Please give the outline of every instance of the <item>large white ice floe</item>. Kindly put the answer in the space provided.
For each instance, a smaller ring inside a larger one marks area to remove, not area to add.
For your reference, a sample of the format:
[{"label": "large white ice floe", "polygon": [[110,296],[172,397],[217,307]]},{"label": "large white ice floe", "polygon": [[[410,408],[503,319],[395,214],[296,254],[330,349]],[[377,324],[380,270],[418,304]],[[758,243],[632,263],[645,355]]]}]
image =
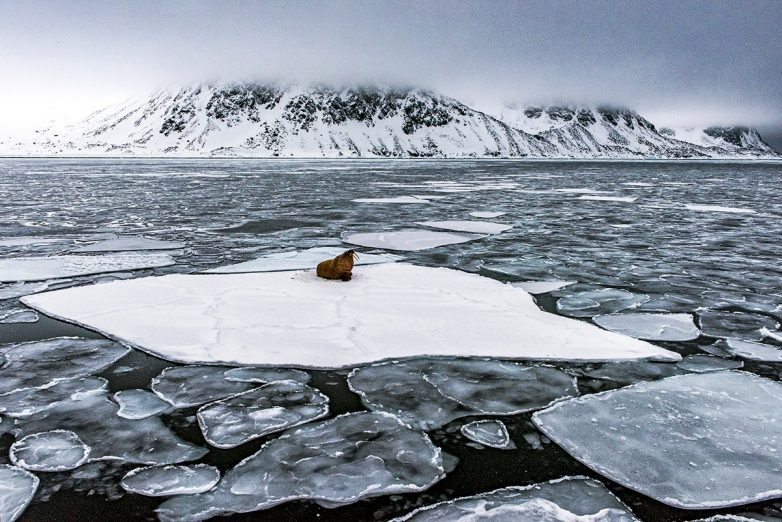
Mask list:
[{"label": "large white ice floe", "polygon": [[530,295],[491,279],[446,268],[429,268],[400,263],[389,263],[360,268],[349,283],[319,279],[312,271],[217,275],[173,275],[127,280],[50,292],[22,298],[24,303],[47,314],[91,328],[171,361],[312,367],[345,367],[389,358],[428,355],[485,356],[521,359],[571,360],[631,360],[635,359],[680,360],[676,353],[581,322],[540,311]]},{"label": "large white ice floe", "polygon": [[[253,260],[206,270],[206,273],[237,273],[283,271],[314,269],[320,262],[334,257],[345,252],[345,248],[335,247],[317,247],[306,250],[282,252],[265,255]],[[371,254],[359,253],[359,257],[355,261],[356,266],[399,261],[401,257],[388,254]]]},{"label": "large white ice floe", "polygon": [[370,410],[387,412],[398,416],[410,425],[421,429],[430,430],[440,427],[457,418],[476,415],[513,415],[546,407],[556,401],[578,395],[574,378],[557,369],[543,366],[527,366],[514,362],[468,359],[438,359],[420,358],[403,361],[392,361],[355,369],[348,377],[349,387],[360,396],[363,404]]},{"label": "large white ice floe", "polygon": [[265,509],[293,500],[308,499],[328,503],[348,504],[370,496],[422,491],[442,479],[445,473],[441,451],[434,446],[426,434],[411,429],[396,417],[380,413],[361,412],[342,415],[332,419],[290,430],[280,437],[267,443],[258,451],[227,472],[213,490],[203,494],[174,497],[163,503],[157,510],[160,520],[181,522],[202,520],[228,513],[242,513]]},{"label": "large white ice floe", "polygon": [[51,430],[53,431],[35,433],[24,437],[12,444],[9,454],[12,464],[31,471],[57,472],[75,469],[86,462],[90,452],[90,448],[86,446],[75,432],[64,430]]},{"label": "large white ice floe", "polygon": [[363,203],[392,204],[423,204],[430,203],[427,198],[415,196],[396,196],[398,197],[376,198],[363,198],[353,199],[352,202]]},{"label": "large white ice floe", "polygon": [[71,251],[79,253],[94,252],[113,252],[134,251],[157,250],[175,250],[185,248],[185,243],[154,239],[142,237],[128,237],[126,238],[114,238],[87,245],[81,246]]},{"label": "large white ice floe", "polygon": [[32,499],[38,487],[40,481],[36,476],[24,470],[17,467],[0,464],[0,521],[5,522],[13,522],[22,514]]},{"label": "large white ice floe", "polygon": [[116,392],[113,397],[114,401],[119,405],[118,416],[128,419],[138,420],[159,414],[170,409],[171,405],[161,399],[155,394],[149,391],[140,389],[127,389]]},{"label": "large white ice floe", "polygon": [[482,235],[410,229],[397,231],[358,233],[344,234],[343,242],[369,248],[375,248],[402,251],[418,251],[453,244],[458,244],[482,238]]},{"label": "large white ice floe", "polygon": [[504,488],[472,496],[458,498],[418,509],[391,522],[477,522],[489,520],[500,521],[593,522],[629,522],[638,520],[626,505],[625,505],[598,481],[584,477],[564,477],[553,481],[525,486]]},{"label": "large white ice floe", "polygon": [[593,318],[594,322],[605,329],[640,339],[659,341],[686,341],[695,339],[700,336],[700,331],[694,323],[692,315],[688,314],[627,313],[627,314],[600,315]]},{"label": "large white ice floe", "polygon": [[736,339],[726,339],[726,351],[733,355],[749,360],[768,362],[782,362],[782,349],[766,344],[744,341]]},{"label": "large white ice floe", "polygon": [[533,421],[547,436],[588,467],[616,482],[671,506],[688,509],[714,509],[745,504],[782,496],[779,478],[782,471],[782,419],[778,416],[782,406],[782,384],[741,371],[731,371],[676,376],[653,382],[645,382],[616,390],[572,399],[533,414]]},{"label": "large white ice floe", "polygon": [[496,234],[513,228],[511,225],[482,221],[446,220],[448,221],[432,221],[416,222],[416,224],[433,228],[448,230],[453,231],[480,234]]},{"label": "large white ice floe", "polygon": [[318,419],[328,414],[328,398],[317,390],[299,382],[287,380],[272,382],[255,389],[203,406],[197,413],[198,422],[205,439],[214,446],[220,448],[231,448],[257,438]]},{"label": "large white ice floe", "polygon": [[463,425],[460,429],[461,433],[467,438],[473,441],[486,446],[499,449],[512,449],[516,447],[511,440],[505,424],[501,421],[497,420],[479,420]]},{"label": "large white ice floe", "polygon": [[134,469],[127,473],[120,482],[123,489],[138,494],[152,497],[196,494],[206,492],[216,485],[220,478],[220,473],[218,469],[206,464],[197,464],[193,465],[178,465],[152,466]]},{"label": "large white ice floe", "polygon": [[730,207],[715,205],[687,204],[684,206],[689,210],[700,212],[710,212],[727,213],[750,214],[756,213],[755,210],[737,207]]},{"label": "large white ice floe", "polygon": [[164,254],[112,254],[97,256],[68,255],[45,257],[29,257],[0,259],[0,282],[34,281],[120,271],[144,269],[169,266],[175,264],[174,259]]}]

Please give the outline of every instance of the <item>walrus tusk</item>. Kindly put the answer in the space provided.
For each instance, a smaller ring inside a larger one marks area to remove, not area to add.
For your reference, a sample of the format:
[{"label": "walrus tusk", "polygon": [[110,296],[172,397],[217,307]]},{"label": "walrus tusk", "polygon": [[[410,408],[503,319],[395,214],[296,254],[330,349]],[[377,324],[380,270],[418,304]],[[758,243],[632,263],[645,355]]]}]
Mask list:
[{"label": "walrus tusk", "polygon": [[316,270],[317,276],[326,279],[348,281],[352,278],[352,269],[354,265],[354,258],[357,259],[359,255],[353,250],[348,250],[332,259],[320,262],[317,266]]}]

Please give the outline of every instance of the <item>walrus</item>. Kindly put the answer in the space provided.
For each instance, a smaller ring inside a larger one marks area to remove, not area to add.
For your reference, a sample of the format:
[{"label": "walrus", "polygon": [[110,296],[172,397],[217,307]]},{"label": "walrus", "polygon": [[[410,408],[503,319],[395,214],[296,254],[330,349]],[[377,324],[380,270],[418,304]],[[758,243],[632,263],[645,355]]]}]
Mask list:
[{"label": "walrus", "polygon": [[318,277],[333,280],[349,281],[352,277],[352,269],[354,265],[354,258],[359,258],[354,250],[348,250],[332,259],[320,262],[317,266],[316,271]]}]

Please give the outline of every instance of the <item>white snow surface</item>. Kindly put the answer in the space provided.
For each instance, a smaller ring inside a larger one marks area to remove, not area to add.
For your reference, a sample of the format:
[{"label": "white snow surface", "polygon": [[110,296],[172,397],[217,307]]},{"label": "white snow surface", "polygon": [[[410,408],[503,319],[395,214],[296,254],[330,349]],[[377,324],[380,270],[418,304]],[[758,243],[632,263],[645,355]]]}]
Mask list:
[{"label": "white snow surface", "polygon": [[434,221],[416,222],[416,224],[429,227],[460,232],[483,234],[496,234],[514,228],[510,225],[506,225],[498,223],[479,221],[445,220],[447,221]]},{"label": "white snow surface", "polygon": [[[342,247],[316,247],[301,251],[292,251],[282,252],[265,255],[250,261],[217,267],[205,271],[205,273],[237,273],[283,271],[313,269],[322,261],[330,259],[346,251]],[[389,254],[372,254],[358,253],[358,258],[354,261],[355,266],[401,261],[402,257]]]},{"label": "white snow surface", "polygon": [[167,241],[141,237],[127,237],[110,239],[87,245],[82,246],[71,251],[79,253],[92,252],[112,252],[133,251],[156,250],[174,250],[184,248],[186,244],[179,242]]},{"label": "white snow surface", "polygon": [[694,323],[692,315],[681,313],[677,314],[657,313],[628,313],[622,314],[599,315],[593,318],[594,322],[605,329],[640,339],[660,341],[686,341],[695,339],[700,336],[700,331]]},{"label": "white snow surface", "polygon": [[700,212],[711,212],[728,213],[751,214],[757,213],[756,211],[748,208],[733,207],[729,207],[717,205],[689,204],[685,204],[687,209]]},{"label": "white snow surface", "polygon": [[74,288],[23,297],[24,304],[52,316],[91,328],[168,360],[187,363],[224,363],[312,367],[343,367],[389,358],[427,355],[490,356],[518,359],[571,360],[624,360],[647,359],[678,361],[680,355],[635,339],[605,331],[588,324],[541,311],[528,294],[488,278],[451,269],[420,267],[400,262],[363,267],[349,283],[318,279],[313,272],[213,275],[172,275],[142,278]]},{"label": "white snow surface", "polygon": [[40,481],[36,476],[18,467],[0,464],[0,522],[13,522],[22,514],[32,499],[38,487]]},{"label": "white snow surface", "polygon": [[485,237],[480,235],[410,229],[404,230],[383,232],[355,233],[343,235],[343,241],[347,243],[366,247],[402,251],[418,251],[446,245],[462,243]]},{"label": "white snow surface", "polygon": [[46,257],[29,257],[0,259],[0,282],[35,281],[84,275],[170,266],[176,263],[174,259],[164,254],[114,254],[99,256],[85,256],[69,255]]}]

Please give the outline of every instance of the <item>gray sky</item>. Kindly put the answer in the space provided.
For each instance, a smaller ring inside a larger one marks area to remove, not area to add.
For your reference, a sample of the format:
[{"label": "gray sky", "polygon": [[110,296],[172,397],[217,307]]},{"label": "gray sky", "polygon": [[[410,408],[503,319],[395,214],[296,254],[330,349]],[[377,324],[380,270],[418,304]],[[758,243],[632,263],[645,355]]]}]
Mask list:
[{"label": "gray sky", "polygon": [[782,1],[554,1],[510,2],[424,1],[420,2],[342,1],[305,2],[277,1],[30,1],[0,0],[0,130],[9,131],[39,124],[49,118],[72,117],[156,88],[215,79],[276,79],[405,83],[433,88],[473,104],[484,106],[503,101],[534,102],[563,101],[615,103],[634,108],[656,123],[679,125],[744,123],[757,126],[782,149]]}]

